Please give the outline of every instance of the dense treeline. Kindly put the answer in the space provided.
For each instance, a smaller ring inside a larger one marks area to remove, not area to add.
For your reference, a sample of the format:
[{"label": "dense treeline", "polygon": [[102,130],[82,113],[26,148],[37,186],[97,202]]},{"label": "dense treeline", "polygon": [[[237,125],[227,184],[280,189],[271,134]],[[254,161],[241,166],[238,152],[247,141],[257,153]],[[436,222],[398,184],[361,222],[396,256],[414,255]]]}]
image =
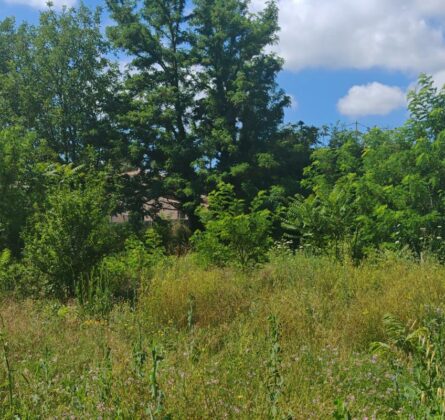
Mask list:
[{"label": "dense treeline", "polygon": [[[0,287],[25,292],[81,297],[85,286],[106,278],[115,294],[129,294],[125,283],[134,285],[168,254],[181,254],[193,248],[202,264],[249,266],[266,261],[272,242],[357,261],[380,249],[407,249],[419,256],[428,251],[444,259],[445,91],[437,89],[429,76],[421,76],[409,99],[410,119],[398,130],[371,129],[366,134],[337,127],[328,130],[328,143],[320,142],[320,129],[302,124],[283,124],[283,114],[291,100],[275,82],[284,62],[269,49],[277,40],[277,5],[271,0],[262,12],[250,13],[248,0],[195,0],[192,8],[182,0],[143,2],[108,0],[107,5],[113,22],[103,34],[99,12],[85,8],[42,11],[38,25],[16,24],[12,18],[0,21]],[[184,225],[172,224],[159,217],[160,199],[168,197],[188,221]],[[128,210],[129,224],[110,224],[110,216]],[[122,53],[129,64],[123,70],[114,57]],[[142,221],[149,215],[153,221],[149,227]]]},{"label": "dense treeline", "polygon": [[311,193],[307,198],[297,197],[289,207],[285,225],[301,246],[307,246],[314,250],[322,251],[330,248],[337,256],[346,251],[352,258],[360,258],[379,248],[399,249],[406,248],[419,255],[427,251],[433,252],[441,258],[445,258],[443,241],[445,222],[444,216],[445,160],[445,90],[438,91],[430,77],[423,75],[419,79],[417,91],[412,91],[409,96],[410,118],[402,128],[391,130],[373,129],[362,135],[355,132],[335,131],[327,146],[319,148],[313,152],[311,165],[305,169],[305,179],[301,182]]}]

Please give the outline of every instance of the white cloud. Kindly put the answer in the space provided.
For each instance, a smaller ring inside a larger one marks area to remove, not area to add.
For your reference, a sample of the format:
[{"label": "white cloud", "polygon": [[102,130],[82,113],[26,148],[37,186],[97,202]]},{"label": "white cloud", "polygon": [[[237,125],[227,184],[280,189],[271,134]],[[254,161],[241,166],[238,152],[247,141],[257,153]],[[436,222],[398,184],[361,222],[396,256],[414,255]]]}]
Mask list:
[{"label": "white cloud", "polygon": [[445,88],[445,70],[441,70],[443,71],[438,72],[433,75],[434,85],[439,89]]},{"label": "white cloud", "polygon": [[337,104],[338,111],[343,115],[351,117],[360,117],[372,115],[386,115],[393,111],[406,105],[406,95],[404,91],[398,87],[394,86],[389,86],[376,82],[365,85],[358,85],[351,87],[346,96],[340,99]]},{"label": "white cloud", "polygon": [[299,108],[299,104],[298,101],[294,95],[291,94],[289,95],[290,99],[290,108],[293,110],[297,110]]},{"label": "white cloud", "polygon": [[[24,5],[39,9],[46,9],[47,7],[48,0],[5,0],[7,3]],[[64,5],[70,7],[75,5],[76,4],[76,0],[52,0],[53,7],[57,9],[61,9]]]},{"label": "white cloud", "polygon": [[[442,70],[445,62],[445,0],[279,0],[280,11],[279,18],[281,28],[280,43],[276,48],[278,53],[285,59],[287,69],[296,71],[306,68],[320,67],[334,69],[346,68],[365,69],[376,67],[416,74],[422,71],[432,73]],[[253,9],[258,10],[265,5],[265,0],[253,0]]]}]

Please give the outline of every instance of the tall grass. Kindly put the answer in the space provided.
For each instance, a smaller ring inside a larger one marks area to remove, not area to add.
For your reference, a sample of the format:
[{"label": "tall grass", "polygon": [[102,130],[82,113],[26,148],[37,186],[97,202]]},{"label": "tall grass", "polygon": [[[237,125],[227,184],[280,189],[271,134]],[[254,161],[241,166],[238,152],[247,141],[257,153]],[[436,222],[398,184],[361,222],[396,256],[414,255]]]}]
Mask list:
[{"label": "tall grass", "polygon": [[[248,273],[230,269],[201,269],[191,256],[175,259],[161,267],[140,285],[139,298],[136,306],[124,303],[115,304],[106,318],[89,317],[75,302],[63,306],[58,302],[3,299],[0,305],[0,313],[4,320],[3,336],[8,338],[8,364],[13,367],[13,388],[8,379],[11,372],[4,365],[0,370],[0,418],[11,418],[15,415],[32,418],[66,417],[89,418],[144,418],[168,415],[172,418],[264,418],[290,416],[296,418],[328,418],[341,411],[355,418],[397,416],[397,391],[394,380],[393,362],[386,357],[375,355],[370,349],[371,343],[391,340],[383,320],[388,313],[405,326],[426,318],[433,307],[442,307],[445,295],[445,268],[431,260],[420,263],[392,256],[366,262],[359,266],[323,258],[283,252],[274,256],[266,266]],[[401,368],[408,370],[412,368],[407,361]],[[15,411],[11,415],[11,392]],[[42,362],[46,363],[46,371],[41,370]]]}]

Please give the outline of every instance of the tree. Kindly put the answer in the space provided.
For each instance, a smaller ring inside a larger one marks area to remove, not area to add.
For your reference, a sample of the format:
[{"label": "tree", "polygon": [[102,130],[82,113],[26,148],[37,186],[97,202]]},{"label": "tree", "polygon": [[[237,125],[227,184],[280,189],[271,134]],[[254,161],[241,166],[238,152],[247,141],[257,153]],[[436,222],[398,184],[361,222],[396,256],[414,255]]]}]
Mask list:
[{"label": "tree", "polygon": [[196,0],[191,24],[195,29],[195,35],[193,39],[193,54],[197,69],[197,80],[200,96],[197,102],[195,130],[203,143],[202,165],[211,180],[222,178],[234,185],[238,193],[251,200],[261,190],[271,186],[263,175],[268,174],[279,166],[280,153],[277,149],[278,131],[283,119],[283,110],[291,101],[277,85],[276,78],[282,67],[282,60],[266,50],[277,41],[278,26],[277,22],[278,10],[274,1],[269,1],[262,12],[254,14],[249,11],[248,2],[243,0]]},{"label": "tree", "polygon": [[13,18],[8,18],[0,22],[0,93],[0,127],[5,127],[7,123],[11,124],[13,119],[14,111],[13,100],[16,96],[15,92],[14,81],[11,75],[14,65],[15,38],[16,38],[15,22]]},{"label": "tree", "polygon": [[445,165],[445,129],[443,115],[445,108],[444,91],[435,88],[430,77],[420,76],[418,90],[411,93],[409,107],[412,116],[402,128],[390,130],[373,129],[362,135],[349,131],[335,131],[328,145],[317,149],[312,156],[312,163],[305,171],[304,186],[312,192],[307,198],[300,197],[291,203],[286,216],[284,226],[299,245],[323,251],[334,249],[337,256],[345,243],[354,258],[361,258],[371,250],[381,248],[399,249],[406,247],[419,256],[424,250],[436,253],[441,259],[445,259],[445,249],[442,239],[445,233]]},{"label": "tree", "polygon": [[417,137],[426,136],[431,140],[437,137],[445,128],[445,85],[440,89],[434,86],[433,77],[422,73],[419,77],[417,87],[409,92],[408,96],[409,104],[408,106],[411,116],[409,123],[411,125],[412,131]]},{"label": "tree", "polygon": [[117,22],[117,26],[107,28],[108,33],[115,46],[126,52],[132,59],[131,66],[134,71],[127,73],[124,96],[129,105],[127,110],[119,116],[122,127],[129,140],[131,155],[131,163],[141,171],[133,180],[133,193],[138,199],[133,207],[141,210],[144,203],[162,196],[176,198],[179,202],[179,209],[187,214],[192,223],[196,220],[194,211],[199,204],[202,190],[199,177],[196,170],[196,161],[200,155],[198,140],[191,129],[193,116],[192,112],[195,93],[190,56],[190,43],[191,33],[185,0],[170,0],[148,1],[137,7],[135,2],[128,0],[110,0],[107,2],[112,17]]},{"label": "tree", "polygon": [[[147,1],[141,5],[129,0],[109,0],[108,5],[117,25],[107,30],[115,46],[121,48],[132,58],[131,70],[127,75],[124,96],[129,106],[120,116],[122,130],[129,139],[133,165],[140,169],[137,183],[133,181],[133,197],[141,197],[132,206],[141,208],[143,203],[161,196],[172,196],[179,201],[178,207],[188,215],[194,228],[198,225],[195,214],[203,193],[207,193],[222,179],[232,183],[248,204],[261,189],[267,189],[283,181],[282,176],[286,171],[286,188],[290,185],[290,174],[301,175],[302,169],[297,162],[288,161],[285,169],[279,167],[283,155],[294,156],[304,161],[316,135],[315,131],[301,125],[280,131],[284,107],[289,104],[289,99],[277,85],[276,78],[283,61],[265,50],[277,39],[277,6],[271,1],[262,12],[255,14],[249,13],[248,2],[241,0],[196,0],[188,14],[185,0],[169,0]],[[302,139],[303,131],[311,140]]]},{"label": "tree", "polygon": [[[4,126],[20,122],[25,128],[36,131],[38,137],[45,140],[63,162],[80,162],[88,145],[94,147],[101,159],[108,159],[120,145],[109,116],[115,105],[113,97],[117,75],[116,67],[106,58],[109,48],[100,31],[100,9],[92,13],[83,4],[77,9],[63,9],[60,13],[51,8],[41,13],[39,24],[35,26],[23,24],[16,28],[10,18],[0,24],[0,54],[7,56],[0,69],[0,105],[4,112],[0,121]],[[1,45],[7,45],[6,49]]]}]

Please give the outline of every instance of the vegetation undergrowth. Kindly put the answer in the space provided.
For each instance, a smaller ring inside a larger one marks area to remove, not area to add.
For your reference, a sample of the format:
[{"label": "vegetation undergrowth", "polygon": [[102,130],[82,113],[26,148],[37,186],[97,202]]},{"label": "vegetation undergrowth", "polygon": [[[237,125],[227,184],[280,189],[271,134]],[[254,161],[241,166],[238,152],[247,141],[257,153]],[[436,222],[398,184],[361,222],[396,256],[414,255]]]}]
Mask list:
[{"label": "vegetation undergrowth", "polygon": [[[0,417],[5,418],[91,417],[118,418],[329,418],[340,413],[351,418],[388,418],[407,416],[410,407],[425,415],[442,412],[444,372],[441,344],[443,340],[443,303],[445,295],[445,268],[433,261],[418,262],[390,254],[357,265],[288,251],[275,251],[266,265],[248,272],[234,268],[202,268],[192,255],[171,259],[153,269],[153,274],[142,281],[137,302],[125,301],[113,305],[108,313],[85,311],[80,301],[20,300],[5,296],[0,303],[1,324]],[[388,319],[392,319],[393,328],[388,328]]]}]

